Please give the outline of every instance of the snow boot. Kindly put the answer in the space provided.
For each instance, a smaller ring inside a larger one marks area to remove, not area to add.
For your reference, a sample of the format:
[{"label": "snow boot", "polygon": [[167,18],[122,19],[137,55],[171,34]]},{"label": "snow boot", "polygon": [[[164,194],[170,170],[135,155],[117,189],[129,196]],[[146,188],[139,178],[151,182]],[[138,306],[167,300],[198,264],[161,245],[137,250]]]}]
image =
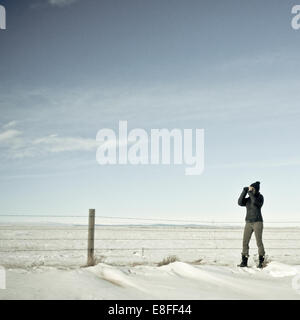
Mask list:
[{"label": "snow boot", "polygon": [[242,255],[242,262],[237,266],[242,267],[247,267],[248,257],[247,257],[244,255]]},{"label": "snow boot", "polygon": [[259,256],[259,263],[257,267],[258,268],[263,268],[264,256]]}]

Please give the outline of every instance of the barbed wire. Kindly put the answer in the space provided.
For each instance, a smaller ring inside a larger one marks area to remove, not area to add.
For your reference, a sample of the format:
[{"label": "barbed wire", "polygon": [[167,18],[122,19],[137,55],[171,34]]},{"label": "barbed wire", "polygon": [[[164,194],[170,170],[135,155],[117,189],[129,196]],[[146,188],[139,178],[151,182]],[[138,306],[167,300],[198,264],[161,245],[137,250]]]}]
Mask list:
[{"label": "barbed wire", "polygon": [[[95,233],[100,232],[114,231],[129,232],[156,232],[157,234],[164,233],[202,233],[213,234],[213,238],[184,238],[180,239],[176,238],[137,238],[133,239],[129,238],[121,238],[117,239],[113,237],[103,238],[95,238],[95,241],[168,241],[210,241],[216,245],[212,247],[165,247],[151,248],[141,246],[137,248],[94,248],[95,252],[120,251],[177,251],[194,250],[198,251],[205,250],[240,250],[240,247],[217,247],[216,241],[243,241],[239,238],[214,237],[218,233],[238,232],[242,234],[244,221],[229,221],[207,220],[174,219],[152,218],[120,217],[97,216],[96,219],[111,219],[145,221],[155,221],[210,224],[205,226],[172,225],[155,224],[127,225],[95,225]],[[0,231],[4,232],[8,231],[41,232],[53,231],[57,232],[66,231],[71,232],[88,231],[88,226],[76,225],[71,226],[55,227],[43,227],[39,226],[35,227],[30,226],[30,229],[23,227],[1,227]],[[68,252],[87,251],[87,248],[30,248],[0,248],[0,253],[31,252]],[[300,228],[297,230],[290,228],[298,228],[293,226],[286,230],[270,227],[271,224],[300,224],[300,221],[266,221],[264,229],[265,234],[276,229],[277,233],[300,233]],[[0,238],[0,241],[87,241],[87,238],[25,238],[23,234],[23,238]],[[2,214],[0,217],[20,217],[43,218],[87,218],[89,215],[40,215]],[[264,241],[299,241],[300,238],[264,238]],[[268,247],[268,250],[300,250],[300,247]],[[228,224],[239,224],[242,226],[228,226]],[[186,228],[186,230],[181,230],[178,228]]]},{"label": "barbed wire", "polygon": [[[105,238],[101,239],[94,239],[94,241],[200,241],[198,240],[205,241],[210,241],[214,240],[221,241],[226,240],[231,241],[236,240],[241,241],[241,239],[239,238],[191,238],[185,238],[181,239],[175,238],[146,238],[130,239],[132,238],[124,239],[108,238]],[[6,238],[8,239],[2,238],[4,239],[0,239],[0,241],[55,241],[85,241],[88,239],[84,238],[74,238],[70,239],[64,238],[22,238],[12,239]],[[265,241],[283,241],[300,240],[300,238],[264,238]]]},{"label": "barbed wire", "polygon": [[[222,247],[217,248],[215,247],[208,247],[186,248],[150,248],[140,247],[138,248],[101,248],[95,249],[95,252],[102,251],[100,252],[107,251],[140,251],[145,250],[158,251],[165,250],[172,251],[191,250],[195,250],[199,251],[204,250],[241,250],[241,248],[239,247],[230,247],[226,248]],[[20,249],[4,250],[0,250],[0,253],[4,253],[25,252],[53,252],[76,251],[87,251],[87,249],[86,248],[82,249],[78,248],[67,248],[63,249]],[[272,248],[268,248],[268,250],[299,250],[300,248],[298,247],[281,247],[283,248],[275,247],[270,247]]]},{"label": "barbed wire", "polygon": [[[85,227],[87,228],[83,228],[77,229],[76,227],[72,227],[72,226],[68,228],[46,228],[48,227],[42,228],[32,228],[30,225],[30,230],[28,226],[28,228],[0,228],[0,231],[37,231],[83,231],[87,232],[88,230],[88,226]],[[97,230],[96,227],[95,230]]]},{"label": "barbed wire", "polygon": [[[242,221],[238,220],[213,220],[215,219],[210,220],[188,219],[180,219],[158,218],[146,218],[132,217],[110,216],[97,216],[94,218],[99,219],[99,218],[104,219],[112,219],[127,220],[150,221],[158,221],[181,222],[188,222],[207,223],[211,223],[216,224],[221,223],[225,224],[228,223],[243,223]],[[34,215],[36,214],[17,214],[11,213],[13,214],[0,214],[0,217],[27,217],[50,218],[88,218],[88,215],[51,215],[47,214],[43,215],[41,214]],[[278,220],[276,221],[267,221],[267,223],[282,223],[286,224],[291,223],[300,223],[300,220],[295,220],[287,221]]]},{"label": "barbed wire", "polygon": [[[154,231],[158,233],[164,232],[165,233],[193,233],[191,232],[198,233],[211,233],[215,232],[222,233],[226,233],[231,232],[229,233],[237,232],[241,233],[243,232],[243,228],[237,229],[239,230],[234,229],[226,230],[222,229],[198,230],[170,230],[172,229],[161,230],[153,229],[149,230],[133,229],[127,230],[126,226],[123,231],[123,229],[103,229],[103,230],[95,228],[95,232],[100,231],[115,231],[120,230],[123,232],[130,232],[134,231],[143,232],[154,232]],[[83,231],[88,232],[87,228],[83,229],[71,229],[73,228],[65,229],[24,229],[22,228],[18,229],[14,229],[8,228],[10,229],[0,229],[0,231],[23,231],[27,232],[42,231],[58,231],[56,232],[63,231]],[[298,230],[277,230],[276,228],[276,233],[300,233],[300,229]],[[273,229],[264,228],[264,233],[266,233],[273,232]],[[81,239],[77,239],[75,240],[79,240]]]}]

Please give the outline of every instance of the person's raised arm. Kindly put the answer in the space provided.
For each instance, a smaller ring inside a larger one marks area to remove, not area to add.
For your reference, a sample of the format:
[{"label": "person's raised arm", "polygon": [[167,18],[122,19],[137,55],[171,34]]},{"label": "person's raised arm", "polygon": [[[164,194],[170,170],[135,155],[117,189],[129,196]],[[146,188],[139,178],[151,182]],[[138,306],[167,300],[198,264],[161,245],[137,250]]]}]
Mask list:
[{"label": "person's raised arm", "polygon": [[247,193],[249,188],[248,187],[244,187],[244,188],[238,200],[238,205],[242,206],[246,206],[247,199],[246,198]]}]

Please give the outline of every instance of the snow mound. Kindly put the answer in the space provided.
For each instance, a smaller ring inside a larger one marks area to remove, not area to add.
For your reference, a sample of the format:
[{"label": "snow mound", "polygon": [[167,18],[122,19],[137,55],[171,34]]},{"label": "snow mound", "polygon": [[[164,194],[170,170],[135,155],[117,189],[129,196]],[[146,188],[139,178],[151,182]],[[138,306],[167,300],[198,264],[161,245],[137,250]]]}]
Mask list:
[{"label": "snow mound", "polygon": [[161,270],[167,271],[176,275],[183,278],[187,278],[193,280],[195,280],[201,283],[205,283],[210,285],[225,286],[229,287],[236,286],[234,284],[221,274],[208,271],[198,268],[186,263],[180,262],[175,262],[168,265],[160,267]]},{"label": "snow mound", "polygon": [[177,275],[178,276],[186,278],[201,280],[207,280],[205,281],[211,280],[216,281],[217,279],[216,277],[212,275],[208,272],[204,270],[199,269],[189,264],[177,261],[164,266],[159,267],[160,269]]},{"label": "snow mound", "polygon": [[271,275],[271,276],[276,277],[281,277],[294,276],[300,272],[299,268],[298,267],[289,265],[274,261],[273,261],[269,263],[263,270]]},{"label": "snow mound", "polygon": [[110,282],[118,286],[126,288],[126,287],[130,287],[146,292],[144,289],[132,280],[129,277],[126,273],[112,266],[109,266],[101,263],[93,267],[89,267],[87,270],[91,272],[102,279]]}]

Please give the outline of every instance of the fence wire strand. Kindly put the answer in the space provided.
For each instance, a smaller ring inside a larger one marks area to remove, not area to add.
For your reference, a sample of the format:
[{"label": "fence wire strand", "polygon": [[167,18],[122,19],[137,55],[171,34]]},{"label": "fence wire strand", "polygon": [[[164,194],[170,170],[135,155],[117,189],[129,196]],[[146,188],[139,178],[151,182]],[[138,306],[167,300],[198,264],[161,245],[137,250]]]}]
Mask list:
[{"label": "fence wire strand", "polygon": [[[122,238],[109,237],[95,238],[95,242],[104,241],[114,241],[118,242],[123,241],[185,241],[211,241],[214,245],[211,247],[156,247],[151,248],[147,247],[121,248],[94,248],[95,252],[124,251],[175,251],[194,250],[198,251],[205,250],[240,250],[240,247],[218,247],[217,241],[242,241],[242,238],[235,238],[217,237],[216,234],[229,233],[238,233],[242,236],[243,226],[241,221],[225,221],[207,220],[185,219],[144,218],[130,217],[121,217],[97,216],[96,221],[100,219],[147,221],[165,222],[166,224],[127,224],[101,224],[95,225],[95,233],[108,232],[139,232],[143,233],[148,232],[155,232],[160,238],[135,237],[134,239],[126,237]],[[88,232],[88,226],[77,225],[73,225],[69,227],[53,227],[31,226],[29,229],[23,226],[17,227],[13,227],[8,224],[7,228],[2,225],[0,232],[3,233],[8,231],[39,232],[60,232],[64,231],[69,232]],[[87,251],[87,248],[35,248],[0,248],[0,253],[31,252],[46,252]],[[300,228],[293,226],[285,230],[275,227],[271,227],[272,224],[279,225],[300,224],[300,221],[266,221],[264,229],[265,234],[276,230],[277,234],[287,233],[300,234]],[[68,215],[16,214],[0,214],[0,219],[9,217],[18,218],[47,218],[51,219],[56,218],[88,218],[88,215],[76,215],[72,214]],[[23,238],[0,238],[0,242],[11,241],[87,241],[87,238],[25,238],[23,234]],[[208,234],[211,238],[165,238],[161,237],[161,233],[175,234],[195,233]],[[264,241],[299,241],[300,238],[284,238],[264,238]],[[268,247],[268,250],[300,250],[300,247]],[[177,225],[170,226],[167,222],[173,222],[182,223]],[[187,225],[183,223],[192,223],[193,225]],[[204,225],[194,225],[194,223],[202,224]],[[236,224],[241,224],[241,226],[233,226]],[[181,230],[178,228],[184,228],[187,230]]]}]

